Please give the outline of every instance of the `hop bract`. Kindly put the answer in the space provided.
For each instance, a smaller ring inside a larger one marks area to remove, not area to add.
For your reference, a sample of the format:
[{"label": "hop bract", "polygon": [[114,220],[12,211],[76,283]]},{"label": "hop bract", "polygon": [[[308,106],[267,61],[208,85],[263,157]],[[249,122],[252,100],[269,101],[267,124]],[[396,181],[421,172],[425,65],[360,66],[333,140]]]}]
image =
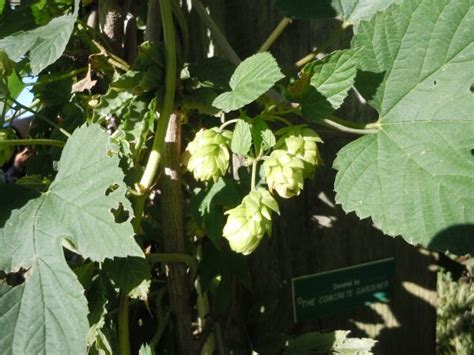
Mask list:
[{"label": "hop bract", "polygon": [[316,142],[322,142],[322,141],[315,131],[309,128],[301,127],[292,127],[287,129],[280,141],[278,142],[277,147],[284,149],[290,154],[300,158],[304,163],[304,178],[310,178],[314,175],[315,169],[319,164],[320,166],[322,162]]},{"label": "hop bract", "polygon": [[15,137],[14,133],[9,129],[0,129],[0,167],[5,163],[10,160],[11,157],[14,151],[14,150],[13,146],[9,145],[2,145],[2,140],[4,140],[11,139]]},{"label": "hop bract", "polygon": [[267,190],[260,188],[252,191],[244,198],[239,206],[226,212],[228,218],[223,231],[223,235],[229,242],[231,249],[242,254],[247,255],[253,252],[259,244],[265,233],[271,236],[271,211],[280,212],[276,201]]},{"label": "hop bract", "polygon": [[282,198],[289,198],[300,194],[304,184],[304,168],[305,168],[303,160],[294,155],[291,154],[284,150],[278,149],[272,152],[269,158],[265,161],[263,165],[267,183],[271,191],[275,190]]},{"label": "hop bract", "polygon": [[188,144],[185,154],[185,163],[188,171],[192,172],[196,180],[206,181],[212,178],[215,182],[220,177],[224,175],[229,165],[230,155],[227,146],[228,142],[232,133],[229,131],[220,132],[216,127],[211,129],[202,129],[198,131],[193,141]]}]

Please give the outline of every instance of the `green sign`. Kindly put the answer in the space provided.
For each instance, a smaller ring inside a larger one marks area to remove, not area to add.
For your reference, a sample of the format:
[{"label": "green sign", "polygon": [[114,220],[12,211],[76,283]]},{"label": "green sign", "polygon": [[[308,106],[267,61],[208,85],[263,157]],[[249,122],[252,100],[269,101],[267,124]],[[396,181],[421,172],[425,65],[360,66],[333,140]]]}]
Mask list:
[{"label": "green sign", "polygon": [[394,268],[394,257],[376,261],[321,273],[303,276],[292,279],[292,283],[294,318],[295,322],[316,319],[324,315],[332,314],[376,302],[388,302],[388,293]]}]

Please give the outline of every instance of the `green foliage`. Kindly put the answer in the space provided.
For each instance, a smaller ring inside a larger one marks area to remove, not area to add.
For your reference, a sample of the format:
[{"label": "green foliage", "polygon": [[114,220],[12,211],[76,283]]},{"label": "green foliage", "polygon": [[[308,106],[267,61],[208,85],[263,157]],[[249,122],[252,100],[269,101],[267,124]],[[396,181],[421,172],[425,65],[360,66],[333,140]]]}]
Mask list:
[{"label": "green foliage", "polygon": [[[189,52],[192,63],[187,63],[189,33],[198,28],[167,0],[159,0],[163,27],[165,41],[139,43],[157,19],[151,2],[137,1],[127,12],[127,26],[117,26],[124,36],[115,44],[102,21],[114,2],[101,1],[100,26],[94,29],[85,25],[98,2],[78,1],[62,0],[34,0],[13,8],[0,1],[0,164],[10,159],[15,146],[1,141],[18,139],[2,126],[16,121],[22,110],[31,111],[35,119],[26,141],[12,143],[30,146],[33,155],[26,163],[25,175],[14,185],[0,184],[0,353],[125,354],[178,353],[173,335],[183,329],[182,319],[191,319],[200,335],[190,342],[203,345],[208,354],[223,346],[221,332],[240,315],[239,326],[252,326],[247,309],[235,309],[234,299],[249,295],[254,278],[249,272],[247,255],[263,245],[264,235],[270,236],[281,199],[298,196],[323,162],[318,145],[336,135],[361,134],[340,150],[333,166],[338,170],[335,183],[336,199],[347,212],[354,211],[361,218],[370,217],[385,234],[400,235],[409,242],[459,253],[474,252],[470,227],[474,222],[473,99],[472,68],[474,61],[474,1],[425,0],[273,1],[288,17],[306,19],[340,18],[342,24],[317,51],[319,55],[298,72],[287,66],[284,76],[274,56],[267,51],[247,57],[236,68],[223,58],[199,58],[200,49]],[[348,338],[345,330],[325,333],[274,334],[254,347],[262,353],[307,354],[311,353],[370,354],[374,340]],[[447,353],[469,347],[470,338],[460,327],[459,311],[471,312],[471,285],[453,285],[441,278],[440,345]],[[358,123],[336,117],[355,88],[378,113],[378,122]],[[32,107],[23,107],[14,101],[24,87],[23,78],[40,74],[32,90],[36,100]],[[225,53],[234,64],[238,60],[211,20],[205,19],[218,53]],[[196,312],[185,317],[176,310],[188,286],[197,290]],[[350,48],[324,53],[349,25],[354,35]],[[170,112],[177,123],[175,135],[182,135],[183,157],[170,131],[166,132]],[[181,213],[186,227],[181,231]],[[192,6],[199,13],[198,0]]]},{"label": "green foliage", "polygon": [[[360,218],[372,217],[374,223],[388,235],[402,235],[407,241],[429,246],[439,232],[455,224],[468,224],[474,222],[474,168],[471,149],[474,132],[473,116],[474,104],[470,90],[472,79],[464,74],[472,67],[474,59],[472,24],[472,16],[464,16],[474,10],[471,1],[443,2],[444,6],[433,7],[431,1],[408,1],[377,14],[370,22],[362,23],[352,43],[352,47],[360,50],[359,68],[365,71],[385,72],[385,78],[377,93],[379,99],[380,131],[376,134],[365,136],[349,144],[340,151],[334,165],[338,172],[335,183],[336,199],[346,211],[355,211]],[[472,241],[468,250],[461,250],[455,245],[443,245],[458,253],[474,252]],[[416,55],[413,55],[413,43],[416,43]]]},{"label": "green foliage", "polygon": [[0,49],[6,52],[13,61],[19,61],[28,51],[29,53],[31,70],[33,75],[40,73],[45,68],[56,61],[62,54],[69,40],[73,30],[77,15],[79,4],[79,0],[75,0],[75,10],[73,14],[61,16],[53,19],[48,24],[26,32],[22,31],[18,32],[0,40]]},{"label": "green foliage", "polygon": [[239,65],[230,79],[229,84],[231,91],[221,94],[214,100],[213,105],[225,112],[229,112],[241,108],[255,100],[266,92],[278,81],[284,77],[280,70],[277,63],[270,53],[260,53],[248,58]]},{"label": "green foliage", "polygon": [[[83,256],[99,261],[116,256],[142,256],[142,252],[133,239],[133,230],[129,222],[115,223],[112,211],[121,205],[130,211],[131,205],[124,197],[123,174],[118,167],[118,158],[111,155],[108,136],[97,126],[83,126],[68,140],[58,165],[58,174],[46,193],[29,201],[21,208],[13,211],[0,232],[0,269],[9,272],[27,271],[24,284],[13,287],[8,286],[5,281],[1,281],[0,313],[6,316],[0,318],[2,347],[4,353],[32,353],[49,352],[72,353],[85,351],[85,338],[88,330],[87,309],[82,287],[67,264],[60,244],[65,241]],[[61,336],[68,333],[67,339]]]}]

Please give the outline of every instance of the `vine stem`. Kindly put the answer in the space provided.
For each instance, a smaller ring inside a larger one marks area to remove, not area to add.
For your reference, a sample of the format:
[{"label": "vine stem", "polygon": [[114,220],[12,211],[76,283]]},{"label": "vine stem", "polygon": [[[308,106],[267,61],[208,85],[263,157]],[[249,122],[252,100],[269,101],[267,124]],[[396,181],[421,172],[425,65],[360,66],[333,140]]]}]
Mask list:
[{"label": "vine stem", "polygon": [[265,41],[259,49],[258,52],[264,52],[269,50],[269,49],[273,44],[280,36],[289,24],[291,24],[292,20],[286,17],[279,22],[279,23],[270,35]]},{"label": "vine stem", "polygon": [[349,26],[350,25],[344,24],[339,28],[333,32],[329,39],[325,42],[318,48],[299,60],[295,63],[295,67],[298,69],[313,60],[316,56],[324,51],[337,41],[337,40],[344,32]]},{"label": "vine stem", "polygon": [[130,355],[130,351],[129,328],[129,317],[128,298],[128,294],[124,292],[120,292],[120,303],[118,320],[119,334],[119,355]]},{"label": "vine stem", "polygon": [[2,140],[0,141],[0,145],[15,145],[19,146],[24,145],[22,146],[31,145],[46,145],[60,147],[64,147],[65,143],[65,142],[57,140],[51,139],[10,139],[6,140]]},{"label": "vine stem", "polygon": [[[140,194],[135,201],[134,210],[135,218],[133,223],[135,231],[139,230],[146,200],[148,193],[156,180],[165,143],[165,139],[172,112],[173,113],[176,84],[177,67],[175,34],[170,0],[160,0],[159,5],[163,30],[166,60],[165,85],[165,93],[163,102],[151,149],[142,178],[138,184],[138,189]],[[126,299],[121,299],[119,313],[119,339],[121,350],[120,354],[130,355],[130,346],[128,322],[128,295],[121,295]],[[120,322],[120,315],[127,316],[127,322],[124,321]],[[122,346],[124,351],[122,354]]]},{"label": "vine stem", "polygon": [[270,114],[266,113],[265,113],[261,116],[265,119],[266,118],[270,120],[280,121],[281,122],[286,125],[290,127],[294,125],[287,119],[286,118],[275,115]]},{"label": "vine stem", "polygon": [[251,190],[254,191],[255,191],[256,187],[256,179],[258,163],[258,159],[254,159],[252,163],[252,167],[251,184]]},{"label": "vine stem", "polygon": [[12,101],[15,105],[22,109],[31,113],[36,117],[44,121],[49,124],[53,127],[57,129],[64,135],[69,138],[71,135],[69,132],[59,126],[44,115],[34,110],[27,106],[22,104],[13,98],[13,97],[10,96],[6,99]]},{"label": "vine stem", "polygon": [[163,30],[166,55],[165,90],[165,95],[152,146],[148,161],[146,165],[144,173],[139,184],[142,191],[147,192],[156,180],[158,169],[162,155],[164,140],[172,111],[173,111],[176,85],[176,47],[174,29],[171,9],[170,0],[160,0],[160,7],[163,26]]},{"label": "vine stem", "polygon": [[374,134],[379,132],[380,128],[380,123],[378,122],[365,124],[361,123],[356,123],[344,120],[334,116],[330,116],[332,117],[322,119],[317,121],[316,123],[329,128],[344,132],[363,135],[368,134]]},{"label": "vine stem", "polygon": [[219,128],[219,132],[222,132],[223,129],[228,126],[232,124],[236,123],[241,119],[231,119],[231,120],[224,122]]}]

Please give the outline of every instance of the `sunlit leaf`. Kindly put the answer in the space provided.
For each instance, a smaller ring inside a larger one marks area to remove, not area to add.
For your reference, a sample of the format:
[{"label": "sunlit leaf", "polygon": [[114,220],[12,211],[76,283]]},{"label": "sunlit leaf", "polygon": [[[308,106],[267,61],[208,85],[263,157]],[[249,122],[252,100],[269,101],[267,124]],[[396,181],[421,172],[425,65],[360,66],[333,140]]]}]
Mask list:
[{"label": "sunlit leaf", "polygon": [[96,261],[117,256],[144,256],[133,238],[133,229],[130,222],[131,216],[124,223],[116,223],[112,211],[122,205],[126,211],[131,211],[131,205],[125,197],[124,174],[118,166],[119,161],[116,155],[111,155],[108,135],[97,125],[77,129],[67,142],[58,165],[58,173],[48,191],[29,201],[21,208],[13,211],[0,232],[0,269],[8,273],[26,269],[25,282],[12,288],[1,281],[0,314],[0,350],[1,354],[72,353],[85,353],[86,338],[89,327],[87,319],[87,306],[82,286],[66,262],[61,245],[65,239],[82,255]]},{"label": "sunlit leaf", "polygon": [[385,79],[377,93],[380,118],[380,133],[362,137],[342,149],[339,153],[334,165],[338,172],[335,183],[336,199],[347,212],[354,211],[361,218],[371,217],[376,225],[389,235],[402,235],[408,242],[428,246],[433,245],[459,253],[474,252],[471,235],[447,237],[445,232],[441,243],[438,234],[456,225],[474,224],[474,161],[472,153],[474,146],[474,98],[472,90],[473,78],[474,58],[474,4],[472,0],[438,1],[436,6],[429,0],[415,0],[393,6],[383,13],[378,13],[370,22],[362,23],[353,42],[353,47],[361,50],[360,66],[363,71],[385,72]]}]

